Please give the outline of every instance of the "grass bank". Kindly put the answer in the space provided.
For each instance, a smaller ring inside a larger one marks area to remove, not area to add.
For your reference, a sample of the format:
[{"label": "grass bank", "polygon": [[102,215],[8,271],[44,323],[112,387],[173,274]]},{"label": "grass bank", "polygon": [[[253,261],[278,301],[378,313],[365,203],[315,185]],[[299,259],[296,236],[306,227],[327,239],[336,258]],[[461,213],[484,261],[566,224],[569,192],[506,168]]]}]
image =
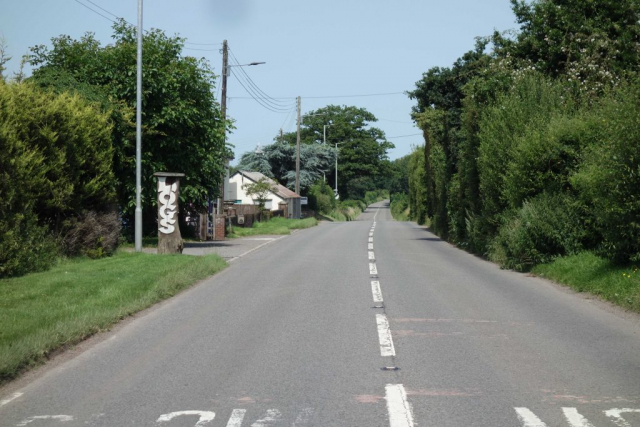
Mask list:
[{"label": "grass bank", "polygon": [[640,269],[638,265],[626,266],[619,266],[588,251],[577,255],[559,258],[550,263],[537,266],[531,271],[535,274],[566,285],[579,292],[588,292],[627,309],[640,313]]},{"label": "grass bank", "polygon": [[74,344],[100,331],[105,330],[120,320],[157,302],[167,298],[226,267],[226,262],[216,255],[200,257],[119,252],[114,256],[97,260],[83,259],[64,260],[47,272],[30,274],[22,277],[0,280],[0,384],[16,377],[21,371],[40,363],[55,350]]},{"label": "grass bank", "polygon": [[285,235],[290,234],[290,230],[295,229],[300,229],[309,228],[317,225],[318,221],[314,218],[296,219],[289,219],[277,217],[265,222],[254,222],[252,228],[233,227],[233,232],[228,235],[229,238],[259,235]]}]

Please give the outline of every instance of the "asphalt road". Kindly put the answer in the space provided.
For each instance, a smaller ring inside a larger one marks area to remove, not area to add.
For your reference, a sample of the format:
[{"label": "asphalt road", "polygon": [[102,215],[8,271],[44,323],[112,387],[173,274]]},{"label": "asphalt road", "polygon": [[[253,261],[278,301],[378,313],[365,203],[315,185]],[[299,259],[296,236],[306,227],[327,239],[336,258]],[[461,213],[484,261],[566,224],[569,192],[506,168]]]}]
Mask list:
[{"label": "asphalt road", "polygon": [[637,318],[539,279],[507,271],[454,248],[413,223],[394,222],[384,202],[370,208],[356,222],[326,223],[273,242],[233,262],[230,268],[139,317],[54,366],[42,370],[0,391],[0,426],[167,426],[256,427],[279,426],[391,426],[573,427],[640,426],[640,322]]}]

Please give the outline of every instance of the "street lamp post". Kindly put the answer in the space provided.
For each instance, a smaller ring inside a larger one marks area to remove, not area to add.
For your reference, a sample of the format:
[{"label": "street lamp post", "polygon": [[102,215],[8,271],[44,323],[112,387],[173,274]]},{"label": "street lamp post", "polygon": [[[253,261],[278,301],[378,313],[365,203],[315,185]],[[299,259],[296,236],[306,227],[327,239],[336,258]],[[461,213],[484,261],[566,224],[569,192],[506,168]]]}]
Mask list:
[{"label": "street lamp post", "polygon": [[142,35],[143,0],[138,0],[138,19],[137,42],[137,80],[136,111],[136,204],[134,220],[134,230],[135,252],[142,252],[142,218],[141,195],[141,147],[142,143],[141,130],[142,87],[142,45],[143,33]]},{"label": "street lamp post", "polygon": [[338,149],[338,145],[346,142],[348,141],[345,141],[341,142],[336,142],[335,145],[336,154],[335,167],[335,188],[334,190],[336,199],[339,199],[338,188],[338,153],[339,155]]}]

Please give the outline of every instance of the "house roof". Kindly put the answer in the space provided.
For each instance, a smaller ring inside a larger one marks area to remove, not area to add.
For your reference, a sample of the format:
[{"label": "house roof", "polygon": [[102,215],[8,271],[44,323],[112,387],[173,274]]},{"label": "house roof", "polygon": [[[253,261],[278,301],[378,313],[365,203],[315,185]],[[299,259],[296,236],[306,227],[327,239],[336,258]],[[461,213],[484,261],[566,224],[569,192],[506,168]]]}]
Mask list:
[{"label": "house roof", "polygon": [[298,194],[284,186],[279,184],[274,180],[259,172],[252,171],[248,171],[240,170],[235,174],[240,174],[254,182],[258,182],[262,179],[265,179],[272,183],[277,190],[272,192],[283,199],[287,199],[300,198]]}]

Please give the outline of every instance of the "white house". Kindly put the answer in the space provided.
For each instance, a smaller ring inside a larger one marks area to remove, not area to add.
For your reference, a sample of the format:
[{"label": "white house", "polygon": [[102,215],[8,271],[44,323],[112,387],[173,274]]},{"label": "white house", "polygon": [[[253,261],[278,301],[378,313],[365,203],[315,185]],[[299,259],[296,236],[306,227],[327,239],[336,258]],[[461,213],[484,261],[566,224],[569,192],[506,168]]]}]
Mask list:
[{"label": "white house", "polygon": [[232,175],[229,180],[228,193],[225,199],[229,201],[233,201],[237,204],[258,204],[251,197],[247,195],[245,185],[259,182],[262,179],[267,179],[272,183],[275,190],[271,192],[265,203],[265,208],[274,211],[280,209],[279,204],[286,203],[288,208],[288,212],[295,218],[299,217],[300,209],[300,196],[296,193],[281,185],[259,172],[243,171],[241,170]]}]

